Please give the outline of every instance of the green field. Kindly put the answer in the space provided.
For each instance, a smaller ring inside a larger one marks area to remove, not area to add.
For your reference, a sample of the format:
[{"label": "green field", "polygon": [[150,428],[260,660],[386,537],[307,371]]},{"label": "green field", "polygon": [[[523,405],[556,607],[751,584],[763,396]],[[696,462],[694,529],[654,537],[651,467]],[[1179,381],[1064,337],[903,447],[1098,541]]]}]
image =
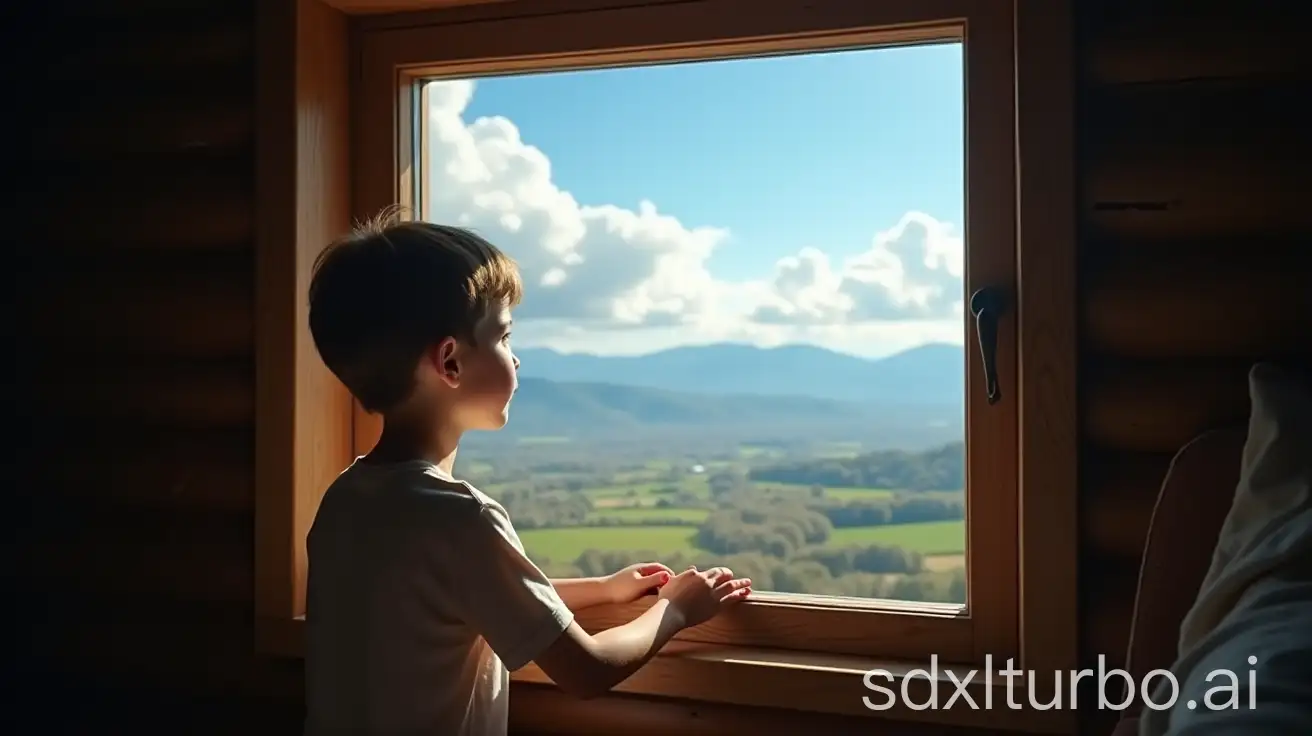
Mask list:
[{"label": "green field", "polygon": [[[674,488],[705,498],[710,497],[707,475],[688,475],[676,484],[666,481],[636,480],[590,489],[584,492],[595,502],[602,506],[632,505],[636,506],[649,505],[667,493],[660,493],[664,489]],[[889,498],[896,492],[889,489],[857,487],[825,487],[826,497],[844,501]],[[772,482],[758,482],[753,485],[761,489],[781,489],[809,494],[810,485]],[[619,503],[617,499],[627,499],[630,503]]]},{"label": "green field", "polygon": [[677,482],[644,480],[617,484],[587,489],[584,493],[594,500],[612,498],[671,495],[661,491],[668,489],[693,493],[699,496],[706,497],[709,493],[708,481],[705,476],[688,476]]},{"label": "green field", "polygon": [[561,436],[526,436],[518,438],[517,442],[522,445],[562,444],[567,443],[571,441],[569,437]]},{"label": "green field", "polygon": [[869,488],[826,488],[826,497],[842,501],[887,499],[893,497],[895,492],[890,490]]},{"label": "green field", "polygon": [[703,522],[710,513],[708,509],[637,507],[619,507],[615,508],[600,508],[589,513],[587,517],[588,522],[605,518],[620,520],[624,523],[629,524],[639,523],[649,520],[680,520],[689,525],[698,525]]},{"label": "green field", "polygon": [[835,595],[958,603],[965,601],[966,566],[962,448],[950,445],[921,452],[868,451],[863,443],[813,439],[780,441],[767,433],[750,442],[709,438],[679,441],[664,449],[627,441],[595,446],[542,432],[520,441],[512,454],[464,457],[463,467],[479,475],[470,482],[506,505],[530,557],[551,577],[604,575],[638,560],[660,561],[672,566],[727,564],[758,581],[763,590],[812,595]]},{"label": "green field", "polygon": [[556,562],[571,562],[588,549],[610,549],[647,550],[659,555],[694,551],[691,539],[696,530],[696,526],[626,526],[604,527],[599,526],[524,530],[519,534],[528,554],[535,559],[549,559]]},{"label": "green field", "polygon": [[[669,471],[670,463],[661,461],[650,461],[645,469],[632,469],[618,472],[610,484],[588,488],[582,491],[598,509],[612,509],[626,507],[642,508],[655,506],[662,498],[672,497],[676,493],[688,493],[703,499],[710,498],[709,478],[707,474],[685,474],[677,480],[659,480],[660,475]],[[897,491],[883,488],[857,487],[824,487],[826,497],[840,501],[891,499]],[[755,482],[755,487],[765,491],[784,490],[808,495],[812,487],[805,484],[776,482]],[[507,490],[523,490],[531,486],[529,482],[487,483],[480,488],[495,497]],[[536,480],[569,480],[568,474],[540,472],[535,475]]]},{"label": "green field", "polygon": [[[888,489],[864,487],[824,487],[826,497],[845,501],[884,498],[890,498],[894,495],[895,491]],[[759,482],[754,484],[760,488],[780,488],[802,492],[809,492],[811,487],[807,485],[801,484],[770,482]]]},{"label": "green field", "polygon": [[[680,552],[691,554],[697,552],[691,542],[697,527],[690,526],[663,526],[579,527],[525,530],[519,533],[530,556],[560,562],[572,561],[588,549],[613,549],[648,550],[658,555],[670,555]],[[829,546],[881,544],[898,546],[925,554],[946,555],[963,553],[964,547],[964,520],[835,529]],[[628,509],[634,514],[689,512],[685,509]],[[603,513],[615,514],[617,509]]]},{"label": "green field", "polygon": [[961,554],[965,547],[965,537],[964,520],[953,520],[893,525],[834,529],[829,544],[837,546],[852,544],[877,544],[901,547],[924,554]]}]

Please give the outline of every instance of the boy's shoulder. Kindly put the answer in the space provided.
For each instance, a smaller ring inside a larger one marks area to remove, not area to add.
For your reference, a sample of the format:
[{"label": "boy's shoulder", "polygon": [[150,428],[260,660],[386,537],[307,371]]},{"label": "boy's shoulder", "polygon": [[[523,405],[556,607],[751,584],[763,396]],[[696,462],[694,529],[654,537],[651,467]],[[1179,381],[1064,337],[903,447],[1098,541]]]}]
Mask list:
[{"label": "boy's shoulder", "polygon": [[499,503],[468,482],[444,476],[435,466],[420,462],[375,466],[357,462],[340,475],[333,485],[344,495],[370,498],[377,503],[394,504],[406,512],[415,514],[428,520],[452,522],[465,521],[489,512],[504,513]]}]

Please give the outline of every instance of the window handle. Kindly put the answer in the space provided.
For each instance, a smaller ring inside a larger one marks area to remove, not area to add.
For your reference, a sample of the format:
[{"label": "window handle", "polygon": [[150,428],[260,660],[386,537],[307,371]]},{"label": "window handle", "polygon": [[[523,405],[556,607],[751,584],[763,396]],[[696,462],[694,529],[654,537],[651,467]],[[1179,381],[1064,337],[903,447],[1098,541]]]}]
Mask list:
[{"label": "window handle", "polygon": [[985,287],[976,291],[970,298],[970,309],[976,320],[977,336],[983,363],[988,403],[992,405],[997,403],[1001,397],[998,381],[996,361],[997,337],[1000,317],[1008,308],[1008,300],[1005,292],[1000,287]]}]

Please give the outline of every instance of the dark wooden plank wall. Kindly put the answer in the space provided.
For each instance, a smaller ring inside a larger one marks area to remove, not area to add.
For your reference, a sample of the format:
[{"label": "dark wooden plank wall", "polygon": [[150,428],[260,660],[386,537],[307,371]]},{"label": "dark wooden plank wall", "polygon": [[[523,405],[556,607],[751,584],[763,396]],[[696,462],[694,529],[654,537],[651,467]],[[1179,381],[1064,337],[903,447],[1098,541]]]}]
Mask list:
[{"label": "dark wooden plank wall", "polygon": [[[96,3],[66,1],[49,6],[76,16],[29,26],[20,43],[31,78],[12,87],[33,112],[29,134],[11,141],[17,179],[19,300],[33,317],[19,321],[18,407],[27,427],[19,452],[42,470],[20,483],[19,586],[34,602],[24,662],[29,689],[81,694],[88,707],[70,710],[94,723],[166,721],[189,732],[230,730],[254,720],[292,734],[298,726],[299,669],[251,653],[253,336],[253,0],[118,0]],[[1312,229],[1312,211],[1296,197],[1307,190],[1307,75],[1300,70],[1290,3],[1256,2],[1213,11],[1183,2],[1080,1],[1080,127],[1083,468],[1083,649],[1090,663],[1101,653],[1118,663],[1125,648],[1137,560],[1155,492],[1171,453],[1198,430],[1245,418],[1245,368],[1254,358],[1296,353],[1312,344],[1308,282],[1292,260]],[[567,720],[557,696],[535,691],[518,701],[551,721]],[[585,706],[613,713],[626,697]]]},{"label": "dark wooden plank wall", "polygon": [[1298,253],[1310,245],[1312,211],[1303,200],[1309,190],[1309,112],[1304,104],[1312,88],[1293,3],[1270,0],[1248,3],[1192,3],[1181,0],[1080,0],[1077,25],[1080,64],[1077,139],[1080,195],[1081,387],[1082,653],[1085,666],[1096,667],[1099,654],[1112,666],[1123,665],[1139,562],[1155,497],[1173,453],[1201,430],[1247,420],[1247,371],[1253,360],[1307,357],[1312,351],[1312,265]]},{"label": "dark wooden plank wall", "polygon": [[68,708],[41,707],[44,725],[167,725],[176,732],[234,733],[253,721],[299,727],[299,668],[253,656],[253,342],[254,0],[61,0],[27,12],[15,37],[26,52],[18,107],[29,110],[24,133],[8,141],[18,165],[16,230],[23,234],[20,297],[31,317],[22,323],[21,405],[31,420],[29,458],[44,461],[19,490],[26,503],[21,578],[35,604],[25,650],[30,662],[24,681]]}]

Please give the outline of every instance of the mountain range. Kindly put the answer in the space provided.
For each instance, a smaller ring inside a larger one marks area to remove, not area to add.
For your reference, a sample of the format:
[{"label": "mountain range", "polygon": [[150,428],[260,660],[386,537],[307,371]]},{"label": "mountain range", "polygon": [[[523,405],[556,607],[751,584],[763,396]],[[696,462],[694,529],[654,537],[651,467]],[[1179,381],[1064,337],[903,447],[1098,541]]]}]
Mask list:
[{"label": "mountain range", "polygon": [[504,436],[604,436],[648,431],[701,429],[774,434],[868,431],[894,440],[899,431],[936,438],[958,436],[964,395],[962,347],[933,343],[874,361],[809,346],[763,348],[737,344],[714,344],[672,349],[639,356],[604,356],[560,353],[551,349],[533,348],[516,350],[521,361],[519,387]]},{"label": "mountain range", "polygon": [[638,356],[601,356],[586,354],[565,354],[546,348],[517,349],[521,376],[559,381],[640,386],[694,394],[776,396],[800,396],[849,402],[960,406],[963,402],[965,357],[962,346],[939,343],[926,344],[873,361],[804,344],[767,348],[731,343],[680,347]]}]

